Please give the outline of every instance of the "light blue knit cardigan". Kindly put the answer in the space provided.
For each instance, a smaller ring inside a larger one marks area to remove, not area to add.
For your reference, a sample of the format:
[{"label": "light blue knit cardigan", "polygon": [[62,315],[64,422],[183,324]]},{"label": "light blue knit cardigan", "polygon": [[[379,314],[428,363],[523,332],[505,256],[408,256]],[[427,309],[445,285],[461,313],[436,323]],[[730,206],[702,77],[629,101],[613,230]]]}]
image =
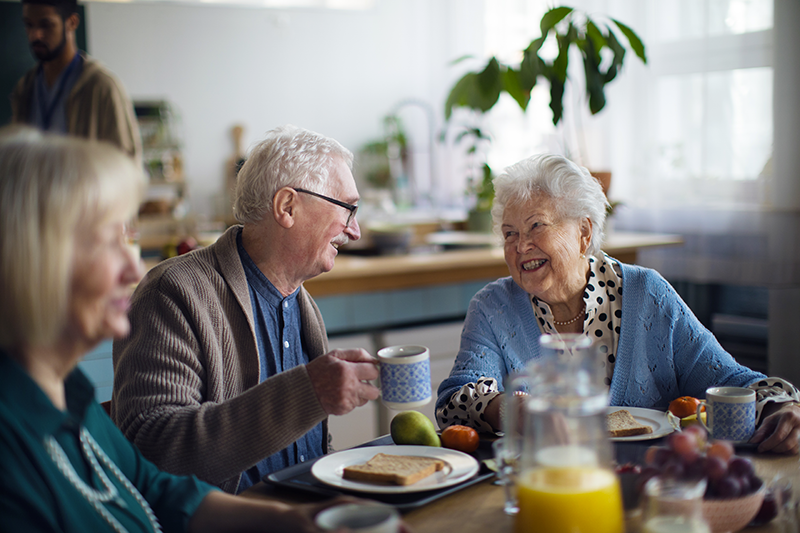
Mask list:
[{"label": "light blue knit cardigan", "polygon": [[[711,332],[704,327],[667,281],[653,270],[622,263],[622,314],[620,335],[610,393],[610,405],[652,408],[665,410],[671,400],[684,395],[704,398],[706,389],[713,386],[746,386],[766,376],[738,364],[720,345]],[[482,377],[495,377],[502,388],[504,378],[509,374],[523,370],[527,362],[540,356],[538,339],[541,335],[532,307],[529,295],[508,276],[490,283],[475,295],[470,303],[461,338],[461,345],[449,377],[442,382],[438,390],[437,410],[441,408],[459,388]]]}]

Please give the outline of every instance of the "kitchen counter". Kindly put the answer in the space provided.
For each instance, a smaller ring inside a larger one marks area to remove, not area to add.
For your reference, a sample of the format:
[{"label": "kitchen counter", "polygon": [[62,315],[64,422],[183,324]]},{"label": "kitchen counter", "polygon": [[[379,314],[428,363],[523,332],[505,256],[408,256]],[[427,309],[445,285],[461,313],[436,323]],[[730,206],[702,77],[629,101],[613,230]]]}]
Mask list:
[{"label": "kitchen counter", "polygon": [[[415,288],[497,278],[509,275],[501,247],[487,247],[445,251],[432,253],[371,257],[364,257],[341,254],[336,258],[335,265],[331,271],[305,282],[304,287],[316,298],[326,296]],[[683,244],[680,235],[645,233],[615,232],[609,235],[603,249],[609,255],[627,263],[636,263],[638,251],[645,248]]]}]

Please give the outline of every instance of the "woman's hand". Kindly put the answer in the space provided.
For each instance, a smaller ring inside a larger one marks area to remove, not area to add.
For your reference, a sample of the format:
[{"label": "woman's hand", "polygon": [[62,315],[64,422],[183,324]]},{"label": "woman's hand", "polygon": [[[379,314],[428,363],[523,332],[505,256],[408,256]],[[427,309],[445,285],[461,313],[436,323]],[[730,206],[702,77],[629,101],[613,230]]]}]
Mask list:
[{"label": "woman's hand", "polygon": [[750,443],[759,443],[758,452],[766,452],[796,454],[800,451],[800,406],[794,403],[775,404],[777,408],[772,413],[765,417],[751,439]]}]

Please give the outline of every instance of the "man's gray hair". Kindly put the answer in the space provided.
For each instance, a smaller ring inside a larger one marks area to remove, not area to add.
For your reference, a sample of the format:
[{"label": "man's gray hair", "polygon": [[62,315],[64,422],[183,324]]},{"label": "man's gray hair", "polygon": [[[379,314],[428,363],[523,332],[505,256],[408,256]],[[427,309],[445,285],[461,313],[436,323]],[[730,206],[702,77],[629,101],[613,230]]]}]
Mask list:
[{"label": "man's gray hair", "polygon": [[499,231],[505,209],[509,204],[526,202],[536,195],[544,194],[553,200],[559,216],[578,220],[589,219],[592,224],[592,237],[586,253],[592,255],[600,252],[604,237],[604,226],[608,201],[598,180],[593,177],[588,170],[561,156],[545,154],[533,156],[508,167],[502,174],[493,179],[495,198],[492,210],[493,224],[495,231]]},{"label": "man's gray hair", "polygon": [[285,125],[267,132],[266,138],[254,147],[238,174],[233,209],[235,217],[240,223],[255,223],[261,221],[267,214],[272,212],[272,200],[277,191],[284,187],[298,187],[333,196],[328,179],[335,158],[341,158],[352,171],[353,154],[337,141],[314,132],[290,125]]}]

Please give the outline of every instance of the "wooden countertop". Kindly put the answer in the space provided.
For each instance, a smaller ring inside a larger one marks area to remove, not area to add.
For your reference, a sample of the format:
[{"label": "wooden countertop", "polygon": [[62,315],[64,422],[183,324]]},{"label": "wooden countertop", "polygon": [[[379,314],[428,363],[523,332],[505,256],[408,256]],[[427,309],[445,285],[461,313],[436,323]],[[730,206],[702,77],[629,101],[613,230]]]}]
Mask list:
[{"label": "wooden countertop", "polygon": [[[336,259],[334,269],[304,283],[305,288],[315,297],[403,289],[497,278],[509,275],[501,247],[487,247],[430,253],[393,256],[363,257],[340,254]],[[626,263],[635,263],[638,251],[647,248],[682,244],[683,240],[679,235],[642,233],[615,232],[609,235],[603,248],[606,253]]]}]

